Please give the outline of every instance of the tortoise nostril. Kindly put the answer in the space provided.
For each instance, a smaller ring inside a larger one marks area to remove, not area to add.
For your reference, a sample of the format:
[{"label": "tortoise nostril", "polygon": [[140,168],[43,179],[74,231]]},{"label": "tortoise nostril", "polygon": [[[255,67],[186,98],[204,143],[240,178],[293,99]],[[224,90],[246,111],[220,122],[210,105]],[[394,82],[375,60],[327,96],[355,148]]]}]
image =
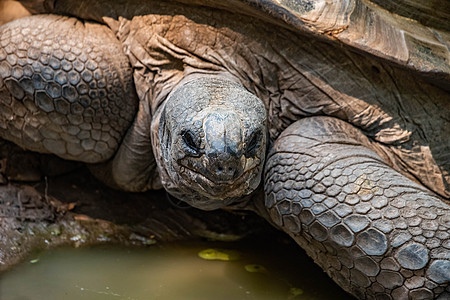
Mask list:
[{"label": "tortoise nostril", "polygon": [[217,165],[215,174],[219,176],[233,176],[235,169],[233,167],[229,167],[221,165]]}]

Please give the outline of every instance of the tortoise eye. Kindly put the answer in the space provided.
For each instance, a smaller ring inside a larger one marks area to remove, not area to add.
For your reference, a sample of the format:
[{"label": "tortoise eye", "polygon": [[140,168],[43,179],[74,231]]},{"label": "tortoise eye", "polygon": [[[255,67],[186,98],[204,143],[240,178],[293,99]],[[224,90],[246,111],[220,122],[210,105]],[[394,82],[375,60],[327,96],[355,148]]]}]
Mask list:
[{"label": "tortoise eye", "polygon": [[260,144],[261,134],[260,132],[254,132],[247,141],[246,144],[245,156],[248,158],[254,156]]},{"label": "tortoise eye", "polygon": [[181,133],[182,139],[184,143],[186,152],[191,155],[194,156],[198,156],[200,152],[200,149],[195,140],[195,136],[194,135],[191,131],[187,130]]}]

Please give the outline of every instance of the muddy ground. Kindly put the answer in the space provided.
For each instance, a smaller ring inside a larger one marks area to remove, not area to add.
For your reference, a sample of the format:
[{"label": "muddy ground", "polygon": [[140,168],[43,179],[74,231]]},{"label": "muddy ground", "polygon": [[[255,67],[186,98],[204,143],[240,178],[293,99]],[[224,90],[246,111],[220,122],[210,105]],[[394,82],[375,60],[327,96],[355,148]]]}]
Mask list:
[{"label": "muddy ground", "polygon": [[83,164],[64,161],[54,156],[27,152],[8,142],[0,140],[0,271],[6,270],[29,255],[31,251],[65,245],[77,247],[108,243],[113,244],[144,246],[159,243],[191,239],[232,240],[251,235],[272,235],[281,242],[289,243],[287,237],[274,229],[262,219],[249,212],[233,212],[219,211],[205,212],[190,207],[170,197],[163,191],[154,191],[146,193],[126,193],[108,188],[94,178]]}]

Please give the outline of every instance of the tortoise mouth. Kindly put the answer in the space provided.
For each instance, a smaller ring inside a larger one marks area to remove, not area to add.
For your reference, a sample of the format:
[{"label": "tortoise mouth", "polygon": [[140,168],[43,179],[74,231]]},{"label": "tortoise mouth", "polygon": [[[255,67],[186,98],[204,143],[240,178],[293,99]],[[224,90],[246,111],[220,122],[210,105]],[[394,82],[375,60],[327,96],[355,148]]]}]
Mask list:
[{"label": "tortoise mouth", "polygon": [[255,184],[255,188],[252,188],[252,182],[254,177],[258,175],[258,165],[252,167],[244,172],[238,177],[232,181],[214,181],[208,178],[208,177],[197,171],[182,165],[179,165],[180,169],[180,175],[186,182],[184,185],[188,188],[197,192],[205,201],[200,202],[208,202],[212,201],[217,202],[218,208],[226,206],[234,202],[241,197],[249,194],[255,190],[259,183]]},{"label": "tortoise mouth", "polygon": [[178,165],[179,170],[176,188],[168,190],[169,193],[196,208],[204,210],[212,210],[226,207],[242,201],[245,197],[256,190],[261,180],[261,174],[259,166],[255,166],[244,173],[232,182],[222,183],[216,183],[197,171],[189,169],[182,165]]}]

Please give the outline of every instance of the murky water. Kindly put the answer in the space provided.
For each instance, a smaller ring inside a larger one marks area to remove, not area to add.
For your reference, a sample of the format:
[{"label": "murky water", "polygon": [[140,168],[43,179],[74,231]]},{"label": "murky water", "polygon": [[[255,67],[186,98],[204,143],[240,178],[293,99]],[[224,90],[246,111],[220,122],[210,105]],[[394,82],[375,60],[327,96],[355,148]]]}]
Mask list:
[{"label": "murky water", "polygon": [[[249,243],[209,243],[157,245],[146,248],[126,248],[96,247],[88,249],[59,249],[38,254],[30,258],[27,262],[8,272],[0,278],[0,299],[4,300],[101,299],[261,299],[351,299],[326,277],[324,273],[307,259],[302,258],[304,254],[286,246]],[[204,258],[218,258],[223,260],[208,260]]]}]

